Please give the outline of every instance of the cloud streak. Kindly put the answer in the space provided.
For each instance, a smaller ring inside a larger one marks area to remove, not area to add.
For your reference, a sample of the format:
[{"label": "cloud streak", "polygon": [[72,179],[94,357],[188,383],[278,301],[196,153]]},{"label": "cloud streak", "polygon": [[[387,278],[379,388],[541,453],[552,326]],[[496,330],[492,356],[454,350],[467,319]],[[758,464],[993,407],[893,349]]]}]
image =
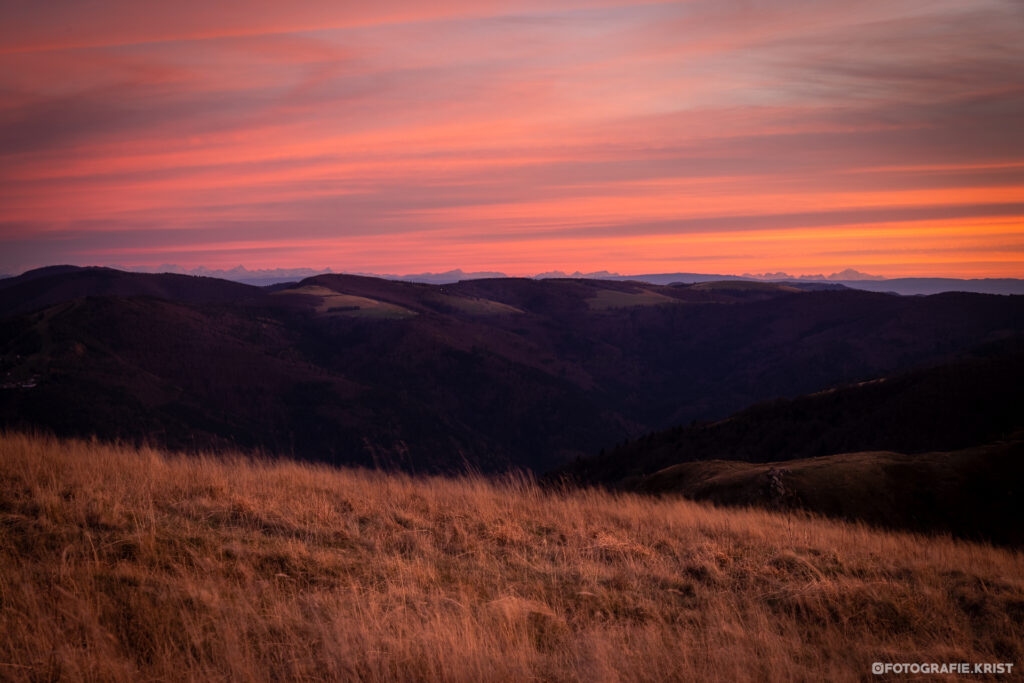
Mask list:
[{"label": "cloud streak", "polygon": [[174,11],[109,0],[90,14],[80,2],[15,3],[0,33],[0,271],[58,262],[157,264],[174,259],[188,266],[300,267],[314,263],[341,270],[422,271],[461,267],[467,270],[688,270],[687,262],[726,272],[840,270],[851,265],[888,274],[1024,276],[1024,126],[1023,12],[1015,2],[910,1],[740,3],[736,2],[471,2],[357,4],[313,2],[286,9],[279,3],[176,3]]}]

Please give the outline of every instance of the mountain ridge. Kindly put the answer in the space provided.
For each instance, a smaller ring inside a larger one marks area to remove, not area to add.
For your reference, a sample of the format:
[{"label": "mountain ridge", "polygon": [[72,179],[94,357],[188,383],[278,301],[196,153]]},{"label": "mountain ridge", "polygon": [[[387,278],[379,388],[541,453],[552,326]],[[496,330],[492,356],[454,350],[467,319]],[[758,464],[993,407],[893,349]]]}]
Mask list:
[{"label": "mountain ridge", "polygon": [[[849,268],[829,275],[790,275],[784,272],[736,275],[683,272],[624,275],[604,270],[585,273],[578,271],[571,274],[558,270],[539,273],[531,276],[510,276],[529,279],[582,279],[627,280],[661,285],[734,280],[779,282],[786,283],[818,283],[822,285],[839,285],[855,289],[904,295],[927,295],[955,291],[992,294],[1024,295],[1024,279],[1016,278],[887,277],[866,274]],[[248,270],[243,265],[229,269],[185,268],[171,264],[157,267],[140,267],[132,269],[114,265],[104,267],[110,269],[151,274],[172,274],[219,278],[261,287],[296,281],[325,274],[348,274],[383,279],[441,285],[458,283],[463,280],[509,278],[505,273],[493,271],[466,272],[458,268],[446,271],[399,275],[367,272],[341,272],[326,268],[285,268]],[[0,276],[4,279],[18,276]]]},{"label": "mountain ridge", "polygon": [[666,286],[615,280],[493,278],[434,285],[339,274],[319,275],[279,287],[259,288],[210,278],[128,273],[106,269],[56,269],[0,282],[0,416],[7,427],[48,429],[62,435],[151,440],[173,447],[261,449],[331,462],[432,471],[478,467],[488,472],[522,467],[540,471],[663,426],[724,417],[759,401],[806,393],[954,358],[982,344],[1024,334],[1024,299],[971,294],[903,297],[852,290],[742,281]]}]

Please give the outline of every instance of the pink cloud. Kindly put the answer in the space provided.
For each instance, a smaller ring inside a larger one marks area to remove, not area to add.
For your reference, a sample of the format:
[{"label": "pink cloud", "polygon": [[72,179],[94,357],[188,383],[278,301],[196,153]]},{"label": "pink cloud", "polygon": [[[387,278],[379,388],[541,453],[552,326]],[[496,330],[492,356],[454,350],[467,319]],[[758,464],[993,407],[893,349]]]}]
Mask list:
[{"label": "pink cloud", "polygon": [[[279,266],[301,266],[318,254],[333,254],[335,268],[435,270],[442,267],[525,269],[682,269],[688,258],[726,272],[821,269],[856,262],[857,244],[881,267],[880,243],[903,255],[914,249],[916,268],[1020,275],[1024,211],[1014,208],[1024,196],[1023,47],[1024,16],[999,2],[809,2],[794,0],[755,6],[700,0],[685,3],[497,2],[392,3],[382,6],[315,2],[293,7],[267,1],[238,6],[187,1],[143,13],[137,3],[111,3],[109,12],[89,14],[79,2],[20,7],[0,32],[0,247],[5,271],[48,262],[100,259],[167,261],[172,254],[194,265],[277,254]],[[963,245],[963,262],[956,262],[950,244]],[[108,232],[123,236],[116,248],[105,239]]]}]

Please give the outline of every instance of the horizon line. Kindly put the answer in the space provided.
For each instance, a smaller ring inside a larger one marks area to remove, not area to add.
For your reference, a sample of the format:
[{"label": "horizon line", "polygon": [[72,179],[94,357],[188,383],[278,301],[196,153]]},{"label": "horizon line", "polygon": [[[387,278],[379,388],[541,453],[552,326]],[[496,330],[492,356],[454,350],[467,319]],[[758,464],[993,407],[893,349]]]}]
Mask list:
[{"label": "horizon line", "polygon": [[1024,280],[1024,276],[992,277],[988,276],[914,275],[894,277],[868,273],[851,268],[831,273],[788,273],[784,271],[770,272],[717,273],[690,271],[674,271],[631,273],[622,273],[605,269],[584,272],[579,269],[569,272],[557,268],[533,273],[510,273],[491,269],[465,270],[461,267],[401,273],[356,269],[338,269],[328,266],[317,268],[306,266],[262,268],[251,268],[241,264],[233,267],[213,268],[201,265],[189,268],[177,264],[145,265],[56,263],[22,269],[16,273],[0,272],[0,278],[17,277],[36,270],[66,266],[81,268],[96,267],[145,274],[170,274],[217,277],[221,274],[249,274],[255,277],[290,277],[310,277],[326,274],[350,275],[388,279],[408,279],[417,277],[470,276],[466,279],[503,278],[544,279],[628,279],[657,276],[682,275],[731,278],[759,281],[875,282],[914,279],[943,280]]}]

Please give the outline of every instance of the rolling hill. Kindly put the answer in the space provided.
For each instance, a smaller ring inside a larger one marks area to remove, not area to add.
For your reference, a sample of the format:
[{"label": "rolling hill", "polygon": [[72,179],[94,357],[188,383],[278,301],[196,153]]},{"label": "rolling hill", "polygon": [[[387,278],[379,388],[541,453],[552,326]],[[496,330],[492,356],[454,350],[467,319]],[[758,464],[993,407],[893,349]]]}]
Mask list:
[{"label": "rolling hill", "polygon": [[882,528],[955,535],[955,537],[1019,547],[1024,546],[1024,531],[1019,522],[1024,514],[1024,441],[1013,441],[954,451],[909,454],[881,451],[850,453],[769,463],[718,460],[686,462],[666,467],[636,481],[631,487],[643,493],[676,494],[721,505],[748,506],[787,510],[805,510],[835,518],[863,522]]},{"label": "rolling hill", "polygon": [[142,274],[98,267],[53,266],[30,271],[17,277],[0,280],[0,318],[40,309],[50,305],[88,296],[112,296],[129,297],[146,296],[181,302],[198,303],[237,303],[259,298],[265,294],[260,288],[216,278],[168,274]]},{"label": "rolling hill", "polygon": [[548,476],[553,480],[659,494],[673,494],[725,504],[804,510],[893,528],[940,532],[1010,544],[1024,544],[1018,521],[1024,514],[1024,492],[1017,486],[1024,474],[1024,393],[1024,349],[1017,343],[1003,343],[986,348],[975,357],[903,374],[835,388],[788,400],[782,399],[758,404],[721,420],[652,433],[567,465]]},{"label": "rolling hill", "polygon": [[570,465],[565,470],[586,481],[610,485],[631,480],[681,462],[716,460],[738,460],[759,463],[810,458],[847,452],[889,450],[917,453],[938,450],[954,450],[1010,438],[1024,430],[1024,348],[1016,341],[980,349],[975,357],[830,389],[791,399],[778,399],[757,404],[721,420],[683,425],[647,434]]},{"label": "rolling hill", "polygon": [[785,285],[739,283],[663,286],[628,281],[481,279],[440,286],[330,273],[262,289],[208,278],[65,267],[32,272],[0,282],[0,424],[23,429],[41,428],[66,436],[89,435],[184,448],[236,448],[289,454],[308,459],[425,471],[524,467],[542,471],[649,431],[695,420],[718,419],[758,401],[822,390],[844,382],[867,380],[963,356],[981,345],[1019,337],[1024,330],[1024,301],[1014,297],[956,294],[911,298],[848,290],[807,291]]}]

